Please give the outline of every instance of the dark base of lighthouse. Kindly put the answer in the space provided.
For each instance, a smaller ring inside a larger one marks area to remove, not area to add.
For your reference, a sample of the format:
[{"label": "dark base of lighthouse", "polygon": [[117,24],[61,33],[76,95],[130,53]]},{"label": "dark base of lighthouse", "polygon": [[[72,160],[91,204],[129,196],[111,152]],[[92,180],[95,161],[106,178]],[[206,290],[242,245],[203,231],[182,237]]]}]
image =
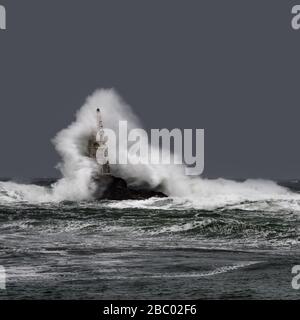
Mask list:
[{"label": "dark base of lighthouse", "polygon": [[128,187],[127,183],[124,179],[110,175],[103,175],[93,179],[97,182],[98,188],[94,195],[97,200],[141,200],[148,199],[152,197],[168,197],[163,193],[158,191],[143,189],[133,189]]}]

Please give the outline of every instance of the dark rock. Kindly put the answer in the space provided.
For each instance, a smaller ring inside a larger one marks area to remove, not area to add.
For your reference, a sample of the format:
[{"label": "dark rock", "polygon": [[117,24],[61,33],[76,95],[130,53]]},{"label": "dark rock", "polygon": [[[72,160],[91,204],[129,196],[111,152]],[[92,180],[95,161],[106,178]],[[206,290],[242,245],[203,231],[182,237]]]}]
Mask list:
[{"label": "dark rock", "polygon": [[94,179],[98,186],[98,188],[94,195],[97,200],[142,200],[147,199],[153,197],[168,197],[163,193],[158,191],[145,189],[135,189],[127,187],[127,183],[124,179],[110,175],[102,175]]}]

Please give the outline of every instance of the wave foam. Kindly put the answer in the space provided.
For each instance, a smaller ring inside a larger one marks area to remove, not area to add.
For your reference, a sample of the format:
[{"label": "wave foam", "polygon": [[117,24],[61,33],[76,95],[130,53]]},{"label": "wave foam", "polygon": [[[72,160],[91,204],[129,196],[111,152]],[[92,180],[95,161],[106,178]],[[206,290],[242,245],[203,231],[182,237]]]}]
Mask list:
[{"label": "wave foam", "polygon": [[[75,121],[66,128],[57,134],[53,141],[56,149],[60,155],[62,160],[58,167],[64,177],[49,188],[32,185],[27,185],[10,182],[0,182],[0,204],[24,201],[32,203],[58,202],[66,200],[71,201],[77,201],[92,200],[92,196],[96,187],[93,181],[92,177],[97,169],[95,162],[86,156],[87,141],[91,134],[96,130],[95,113],[96,108],[101,107],[105,127],[114,130],[118,137],[118,126],[119,120],[127,120],[129,129],[140,128],[141,124],[130,108],[113,89],[109,90],[98,90],[88,98],[82,108],[77,112]],[[248,202],[256,202],[277,201],[277,205],[292,206],[292,210],[299,208],[300,195],[278,185],[274,182],[262,180],[248,180],[244,182],[237,182],[223,179],[211,180],[186,176],[183,166],[167,165],[129,165],[116,165],[112,167],[112,173],[132,182],[136,186],[147,183],[151,187],[161,186],[166,194],[172,197],[172,201],[153,199],[142,201],[126,201],[110,204],[111,207],[118,208],[134,207],[158,209],[187,209],[192,208],[210,210],[221,207],[232,206]],[[125,151],[119,145],[119,152]],[[278,201],[282,201],[281,205]]]}]

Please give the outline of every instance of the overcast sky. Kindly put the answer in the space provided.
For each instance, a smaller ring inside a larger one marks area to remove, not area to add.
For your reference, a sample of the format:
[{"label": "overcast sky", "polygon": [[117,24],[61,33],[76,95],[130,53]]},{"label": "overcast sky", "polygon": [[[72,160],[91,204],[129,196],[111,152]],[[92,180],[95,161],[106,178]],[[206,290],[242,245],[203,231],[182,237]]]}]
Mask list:
[{"label": "overcast sky", "polygon": [[300,94],[299,86],[300,64],[300,32],[291,29],[291,7],[298,1],[250,0],[168,0],[160,1],[122,0],[118,1],[86,0],[43,1],[37,0],[0,0],[7,10],[7,31],[0,31],[0,176],[20,178],[58,176],[55,166],[59,159],[50,141],[57,132],[69,124],[74,118],[74,113],[83,103],[86,97],[96,89],[114,87],[139,116],[147,128],[205,128],[205,175],[209,177],[256,178],[300,178],[300,172]]}]

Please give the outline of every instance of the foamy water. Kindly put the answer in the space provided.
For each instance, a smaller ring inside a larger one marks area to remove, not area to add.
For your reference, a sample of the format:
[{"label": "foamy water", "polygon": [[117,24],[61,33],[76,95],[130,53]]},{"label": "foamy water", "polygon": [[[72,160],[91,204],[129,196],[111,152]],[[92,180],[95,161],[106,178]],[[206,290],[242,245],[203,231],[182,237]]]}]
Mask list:
[{"label": "foamy water", "polygon": [[[66,128],[59,132],[53,140],[55,148],[61,157],[61,162],[57,165],[63,177],[50,187],[44,187],[27,184],[20,184],[13,182],[0,182],[0,204],[17,202],[40,203],[58,203],[64,201],[92,201],[94,192],[96,187],[92,179],[97,169],[96,163],[86,156],[87,140],[96,131],[95,110],[100,106],[105,127],[114,130],[118,137],[118,124],[120,120],[127,121],[129,129],[142,127],[139,120],[130,108],[115,91],[116,90],[98,90],[87,98],[86,102],[78,111],[74,121]],[[291,208],[298,211],[300,195],[278,185],[274,182],[262,180],[248,180],[244,182],[239,182],[222,179],[211,180],[186,176],[183,165],[133,165],[112,165],[112,173],[127,180],[135,186],[146,183],[153,188],[160,186],[163,190],[173,201],[166,201],[154,199],[142,201],[125,201],[109,205],[115,208],[127,208],[134,207],[148,209],[146,208],[172,209],[181,208],[186,209],[191,208],[211,210],[221,207],[240,205],[245,206],[245,202],[255,203],[259,206],[264,206],[264,210],[268,210],[269,205],[273,211],[275,202],[278,210]],[[118,147],[120,153],[125,152],[123,145]]]},{"label": "foamy water", "polygon": [[[136,187],[145,183],[154,188],[160,186],[169,197],[143,200],[99,201],[92,198],[95,188],[92,178],[97,168],[96,163],[86,156],[86,142],[96,128],[95,109],[101,107],[105,127],[117,130],[118,120],[127,120],[129,128],[141,128],[141,124],[130,108],[114,90],[99,90],[89,97],[77,113],[74,122],[57,134],[53,143],[62,160],[58,167],[62,175],[61,179],[49,186],[17,183],[13,181],[0,182],[0,265],[6,266],[8,291],[0,292],[0,298],[75,299],[117,299],[194,298],[297,298],[297,292],[291,289],[289,276],[292,265],[299,263],[300,249],[300,194],[273,181],[251,180],[240,182],[223,179],[212,180],[185,176],[184,166],[164,165],[116,165],[112,167],[112,173],[123,178]],[[294,183],[294,190],[300,190],[300,183]],[[125,149],[120,145],[120,153]]]}]

